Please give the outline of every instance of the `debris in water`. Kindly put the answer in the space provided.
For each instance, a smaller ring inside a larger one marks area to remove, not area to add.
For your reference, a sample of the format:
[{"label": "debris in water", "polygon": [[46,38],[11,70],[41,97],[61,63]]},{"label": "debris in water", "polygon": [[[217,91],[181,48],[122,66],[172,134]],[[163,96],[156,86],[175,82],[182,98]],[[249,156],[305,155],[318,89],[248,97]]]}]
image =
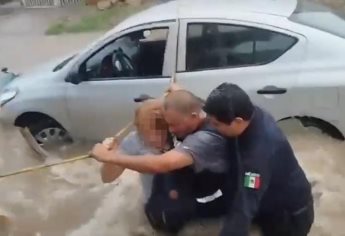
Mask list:
[{"label": "debris in water", "polygon": [[1,236],[5,236],[10,235],[11,232],[12,222],[9,216],[10,214],[8,212],[4,212],[4,211],[0,209],[0,234]]}]

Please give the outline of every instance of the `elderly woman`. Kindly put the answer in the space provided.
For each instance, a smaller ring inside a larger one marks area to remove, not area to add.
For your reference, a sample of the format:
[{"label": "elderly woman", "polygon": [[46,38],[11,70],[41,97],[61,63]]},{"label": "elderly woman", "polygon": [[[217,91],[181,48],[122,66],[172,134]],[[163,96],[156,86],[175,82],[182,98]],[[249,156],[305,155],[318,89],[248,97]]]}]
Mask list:
[{"label": "elderly woman", "polygon": [[[171,148],[170,139],[168,131],[168,127],[163,117],[161,109],[162,105],[161,101],[157,99],[151,99],[144,101],[136,111],[134,125],[135,123],[136,130],[131,132],[124,138],[119,147],[120,152],[123,152],[129,155],[159,154]],[[101,173],[103,182],[108,183],[113,181],[119,177],[123,172],[125,168],[106,163],[102,167]],[[144,173],[141,174],[141,178],[145,201],[147,201],[151,194],[152,187],[153,175]],[[108,138],[102,143],[110,149],[112,144],[112,138]]]}]

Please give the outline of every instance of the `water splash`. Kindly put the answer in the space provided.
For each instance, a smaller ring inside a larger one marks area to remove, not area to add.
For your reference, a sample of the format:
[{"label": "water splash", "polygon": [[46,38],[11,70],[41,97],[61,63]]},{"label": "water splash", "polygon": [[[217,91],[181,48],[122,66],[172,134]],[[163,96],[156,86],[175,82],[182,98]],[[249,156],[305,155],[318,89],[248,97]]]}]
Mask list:
[{"label": "water splash", "polygon": [[[13,235],[18,236],[37,235],[62,236],[60,235],[77,236],[99,235],[144,236],[157,235],[148,224],[143,214],[141,189],[138,178],[138,174],[128,170],[118,180],[111,184],[102,184],[99,175],[99,164],[93,160],[86,160],[77,163],[73,163],[63,166],[59,166],[33,173],[29,173],[0,180],[0,189],[1,193],[0,206],[0,235]],[[345,143],[330,138],[317,131],[303,128],[299,123],[289,121],[280,124],[285,130],[302,166],[306,169],[307,175],[312,183],[316,209],[316,221],[310,235],[314,236],[337,235],[343,235],[343,222],[345,222],[345,189],[344,185],[345,177],[343,170],[345,163],[343,155],[345,148]],[[0,142],[0,171],[5,172],[41,163],[32,153],[18,134],[1,126]],[[196,236],[211,235],[219,230],[221,222],[197,222],[186,228],[180,235],[185,236]],[[75,148],[72,154],[85,153],[90,146],[81,145],[82,147]],[[60,156],[68,156],[69,152],[65,150]],[[56,156],[45,161],[56,161]]]}]

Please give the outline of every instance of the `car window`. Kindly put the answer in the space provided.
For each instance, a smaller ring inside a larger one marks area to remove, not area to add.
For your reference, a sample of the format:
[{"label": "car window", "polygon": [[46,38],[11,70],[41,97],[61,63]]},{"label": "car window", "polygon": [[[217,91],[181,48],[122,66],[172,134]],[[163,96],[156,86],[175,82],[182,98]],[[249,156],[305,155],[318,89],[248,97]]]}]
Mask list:
[{"label": "car window", "polygon": [[187,33],[186,66],[186,71],[231,67],[236,67],[254,65],[265,64],[271,62],[279,57],[283,54],[297,42],[297,38],[280,33],[252,27],[225,24],[209,23],[192,23],[188,25]]},{"label": "car window", "polygon": [[143,30],[132,32],[119,38],[108,44],[98,51],[85,62],[83,66],[82,71],[86,80],[106,80],[120,78],[155,76],[162,76],[164,57],[168,33],[168,28],[160,28],[158,29]]}]

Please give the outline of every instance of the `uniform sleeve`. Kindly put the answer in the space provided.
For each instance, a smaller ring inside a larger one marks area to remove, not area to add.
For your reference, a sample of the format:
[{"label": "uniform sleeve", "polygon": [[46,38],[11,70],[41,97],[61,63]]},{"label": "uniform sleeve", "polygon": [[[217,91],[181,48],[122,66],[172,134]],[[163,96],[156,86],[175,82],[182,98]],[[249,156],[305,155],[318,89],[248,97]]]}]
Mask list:
[{"label": "uniform sleeve", "polygon": [[194,168],[196,172],[200,172],[204,170],[209,170],[218,173],[223,172],[226,167],[225,161],[228,154],[227,149],[227,142],[225,138],[215,133],[206,131],[199,131],[183,139],[185,140],[174,149],[175,150],[189,154],[193,158],[194,162]]},{"label": "uniform sleeve", "polygon": [[239,182],[237,183],[240,185],[238,190],[235,194],[233,201],[229,203],[230,208],[223,224],[223,227],[219,236],[245,236],[249,235],[252,222],[258,211],[262,198],[268,187],[271,178],[270,155],[266,150],[261,150],[261,152],[255,152],[256,156],[253,156],[244,161]]},{"label": "uniform sleeve", "polygon": [[136,156],[134,155],[139,155],[140,150],[141,146],[139,136],[138,138],[137,132],[131,132],[123,139],[119,146],[119,150],[123,153],[127,155],[131,155]]}]

